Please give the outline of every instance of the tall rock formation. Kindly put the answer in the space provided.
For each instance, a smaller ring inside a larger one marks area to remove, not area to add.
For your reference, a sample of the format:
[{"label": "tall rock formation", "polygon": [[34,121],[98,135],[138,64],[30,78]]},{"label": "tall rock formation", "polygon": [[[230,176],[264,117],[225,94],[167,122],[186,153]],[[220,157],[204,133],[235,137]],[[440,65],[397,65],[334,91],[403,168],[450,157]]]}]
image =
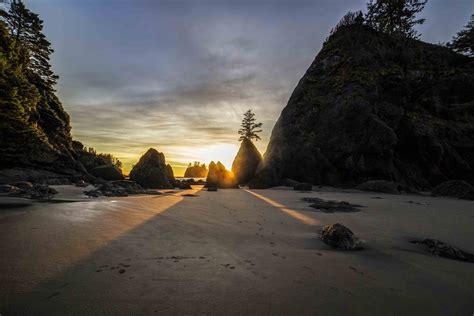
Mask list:
[{"label": "tall rock formation", "polygon": [[289,178],[310,183],[343,186],[352,186],[371,179],[378,179],[395,181],[419,188],[429,188],[449,179],[463,179],[472,183],[474,178],[474,59],[457,54],[446,48],[416,40],[395,38],[375,31],[364,25],[341,26],[325,43],[321,51],[296,87],[275,126],[263,162],[263,168],[251,183],[252,187],[267,187],[279,184],[280,179]]},{"label": "tall rock formation", "polygon": [[0,174],[7,174],[9,168],[27,168],[36,172],[40,169],[72,176],[85,173],[85,169],[75,158],[70,131],[69,115],[65,112],[54,92],[40,85],[32,79],[27,69],[29,60],[28,52],[17,43],[10,35],[4,24],[0,24],[0,62],[2,70],[0,74],[0,97],[1,101],[0,122],[0,169]]},{"label": "tall rock formation", "polygon": [[139,160],[137,164],[132,169],[130,173],[130,179],[136,182],[145,188],[160,189],[170,189],[174,187],[174,179],[171,167],[166,165],[164,154],[152,148],[150,148]]},{"label": "tall rock formation", "polygon": [[216,164],[212,161],[209,165],[209,171],[206,180],[206,187],[229,188],[237,188],[238,185],[234,176],[230,171],[226,170],[225,166],[219,161]]},{"label": "tall rock formation", "polygon": [[262,160],[262,156],[251,140],[247,139],[244,139],[234,160],[232,166],[232,171],[235,177],[238,184],[246,184],[254,177],[258,167]]}]

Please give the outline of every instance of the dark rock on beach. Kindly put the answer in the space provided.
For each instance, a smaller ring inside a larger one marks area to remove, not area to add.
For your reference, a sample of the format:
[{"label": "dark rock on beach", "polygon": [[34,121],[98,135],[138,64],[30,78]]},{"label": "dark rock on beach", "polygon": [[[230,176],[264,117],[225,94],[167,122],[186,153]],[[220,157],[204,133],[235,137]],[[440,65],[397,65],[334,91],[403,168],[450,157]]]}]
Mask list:
[{"label": "dark rock on beach", "polygon": [[299,191],[312,191],[312,184],[308,183],[298,183],[293,186],[293,188],[294,190]]},{"label": "dark rock on beach", "polygon": [[447,180],[459,179],[470,182],[474,180],[474,59],[455,53],[447,48],[414,40],[401,39],[375,31],[363,25],[342,26],[326,41],[318,55],[296,87],[275,126],[260,170],[249,186],[257,188],[277,186],[284,177],[309,183],[343,187],[351,187],[372,179],[402,183],[418,190],[431,188]]},{"label": "dark rock on beach", "polygon": [[413,241],[413,243],[423,245],[427,251],[437,256],[445,257],[451,259],[465,261],[469,261],[474,262],[474,255],[463,251],[459,249],[441,241],[434,239],[425,239],[421,241]]},{"label": "dark rock on beach", "polygon": [[262,160],[262,156],[251,140],[245,138],[241,143],[239,150],[233,162],[231,170],[236,178],[237,183],[242,185],[246,184],[254,177],[258,167]]},{"label": "dark rock on beach", "polygon": [[365,182],[358,185],[355,188],[362,191],[378,192],[382,193],[395,194],[400,194],[405,191],[404,186],[398,183],[390,181],[382,180],[372,180]]},{"label": "dark rock on beach", "polygon": [[361,248],[361,244],[358,238],[354,236],[353,232],[349,229],[343,225],[338,223],[336,224],[328,225],[324,227],[321,234],[321,238],[323,242],[334,248],[345,250],[355,250]]},{"label": "dark rock on beach", "polygon": [[[25,198],[39,200],[50,200],[55,195],[59,193],[54,189],[45,184],[33,184],[26,182],[18,182],[11,186],[17,188],[7,196]],[[16,186],[19,185],[20,187]]]},{"label": "dark rock on beach", "polygon": [[301,200],[312,203],[310,207],[320,210],[325,213],[344,212],[358,212],[361,205],[352,204],[344,201],[340,201],[324,200],[319,198],[311,197],[306,197]]},{"label": "dark rock on beach", "polygon": [[130,179],[136,182],[145,188],[160,189],[173,189],[175,180],[173,176],[171,166],[166,165],[164,154],[152,148],[150,148],[140,159],[130,172]]},{"label": "dark rock on beach", "polygon": [[124,178],[122,172],[119,168],[114,165],[110,164],[107,165],[99,166],[92,169],[90,172],[92,175],[109,181],[119,180],[123,180]]},{"label": "dark rock on beach", "polygon": [[454,197],[464,199],[474,200],[474,187],[467,182],[462,180],[451,180],[442,183],[434,188],[432,192],[432,196],[439,196]]},{"label": "dark rock on beach", "polygon": [[208,175],[206,179],[206,187],[211,188],[209,187],[224,188],[237,188],[238,186],[237,182],[234,176],[230,171],[226,170],[225,166],[220,162],[215,163],[212,161],[209,165],[209,170]]}]

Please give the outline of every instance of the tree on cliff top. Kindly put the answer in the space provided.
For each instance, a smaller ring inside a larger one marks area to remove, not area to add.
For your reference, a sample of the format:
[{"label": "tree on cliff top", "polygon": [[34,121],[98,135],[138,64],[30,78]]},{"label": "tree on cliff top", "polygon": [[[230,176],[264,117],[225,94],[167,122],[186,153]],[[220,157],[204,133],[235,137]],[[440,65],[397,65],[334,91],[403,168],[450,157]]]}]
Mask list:
[{"label": "tree on cliff top", "polygon": [[257,141],[261,139],[258,133],[261,133],[262,131],[260,128],[262,127],[262,123],[255,123],[256,119],[255,120],[255,115],[251,109],[249,109],[244,113],[244,117],[242,120],[241,127],[238,132],[240,136],[239,141],[242,141],[246,139],[249,140],[255,139]]},{"label": "tree on cliff top", "polygon": [[16,43],[20,44],[29,51],[30,58],[30,62],[28,66],[30,81],[35,84],[38,88],[54,91],[53,87],[56,83],[58,78],[54,73],[50,64],[50,55],[55,51],[51,48],[51,44],[46,38],[43,32],[43,22],[39,17],[39,15],[29,10],[21,0],[11,0],[7,10],[0,8],[0,17],[9,27],[11,35],[16,41]]},{"label": "tree on cliff top", "polygon": [[465,28],[456,34],[453,39],[452,43],[448,44],[448,46],[458,53],[464,54],[468,56],[474,56],[474,14],[471,15],[469,23],[465,27]]},{"label": "tree on cliff top", "polygon": [[388,34],[411,38],[418,38],[419,36],[418,32],[414,30],[414,26],[424,23],[425,19],[417,19],[416,15],[423,10],[427,0],[371,0],[367,5],[366,23],[373,28],[377,30]]}]

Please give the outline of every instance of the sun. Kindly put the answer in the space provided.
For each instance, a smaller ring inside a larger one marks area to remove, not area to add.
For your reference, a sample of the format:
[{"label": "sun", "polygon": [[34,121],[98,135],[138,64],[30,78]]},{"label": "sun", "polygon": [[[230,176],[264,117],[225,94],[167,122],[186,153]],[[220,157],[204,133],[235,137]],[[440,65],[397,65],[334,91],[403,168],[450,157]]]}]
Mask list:
[{"label": "sun", "polygon": [[229,170],[230,170],[233,161],[236,155],[238,150],[238,146],[234,144],[218,144],[214,145],[208,145],[201,147],[195,148],[194,159],[193,157],[192,161],[199,161],[204,162],[208,164],[212,161],[216,162],[219,161]]}]

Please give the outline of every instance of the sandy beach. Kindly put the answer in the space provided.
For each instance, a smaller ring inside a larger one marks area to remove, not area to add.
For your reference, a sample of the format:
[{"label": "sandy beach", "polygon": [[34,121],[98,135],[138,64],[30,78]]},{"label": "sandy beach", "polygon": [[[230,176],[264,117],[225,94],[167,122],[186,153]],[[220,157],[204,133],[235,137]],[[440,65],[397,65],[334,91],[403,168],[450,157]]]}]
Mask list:
[{"label": "sandy beach", "polygon": [[[471,315],[474,311],[474,264],[432,256],[409,241],[415,239],[436,238],[473,253],[474,202],[470,201],[412,195],[396,195],[327,189],[305,193],[282,188],[259,190],[230,189],[208,192],[199,187],[184,191],[180,190],[156,196],[135,196],[120,198],[82,199],[80,188],[62,186],[58,198],[79,200],[75,202],[53,203],[34,203],[30,206],[1,209],[0,217],[0,315],[38,315],[95,314],[117,315],[172,314],[313,314],[358,315],[370,314]],[[324,244],[317,236],[323,225],[341,223],[352,229],[364,242],[366,249],[359,251],[337,251]],[[364,205],[359,213],[323,213],[309,207],[302,197],[318,197]]]}]

